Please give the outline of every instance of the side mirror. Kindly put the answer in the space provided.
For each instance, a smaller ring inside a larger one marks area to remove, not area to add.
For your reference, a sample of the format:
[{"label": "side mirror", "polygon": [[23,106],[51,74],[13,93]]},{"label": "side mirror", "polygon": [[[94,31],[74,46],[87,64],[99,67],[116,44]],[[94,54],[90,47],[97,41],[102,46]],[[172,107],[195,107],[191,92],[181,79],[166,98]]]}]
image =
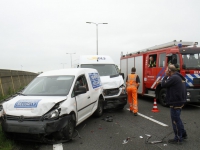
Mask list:
[{"label": "side mirror", "polygon": [[120,74],[124,80],[124,73],[120,73]]},{"label": "side mirror", "polygon": [[74,90],[75,96],[85,93],[86,93],[87,89],[86,91],[86,87],[82,86],[79,86],[77,90],[76,88],[75,92]]},{"label": "side mirror", "polygon": [[178,55],[174,54],[172,56],[172,64],[177,64],[177,56]]}]

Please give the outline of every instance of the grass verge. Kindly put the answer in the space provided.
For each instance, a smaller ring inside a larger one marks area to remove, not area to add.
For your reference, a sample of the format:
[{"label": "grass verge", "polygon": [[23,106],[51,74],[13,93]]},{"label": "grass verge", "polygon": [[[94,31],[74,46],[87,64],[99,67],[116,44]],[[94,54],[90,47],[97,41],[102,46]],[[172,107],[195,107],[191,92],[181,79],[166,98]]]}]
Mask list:
[{"label": "grass verge", "polygon": [[[14,146],[14,142],[6,138],[2,131],[2,127],[0,126],[0,150],[12,150]],[[1,122],[0,124],[1,125]]]}]

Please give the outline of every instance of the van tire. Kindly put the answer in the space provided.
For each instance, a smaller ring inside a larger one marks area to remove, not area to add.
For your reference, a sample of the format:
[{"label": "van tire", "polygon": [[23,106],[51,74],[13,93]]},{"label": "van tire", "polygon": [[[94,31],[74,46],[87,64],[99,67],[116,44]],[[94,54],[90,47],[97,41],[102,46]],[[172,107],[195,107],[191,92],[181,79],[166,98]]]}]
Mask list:
[{"label": "van tire", "polygon": [[159,93],[159,101],[162,106],[167,107],[166,98],[166,89],[164,88],[162,88]]},{"label": "van tire", "polygon": [[101,98],[99,98],[98,105],[96,111],[94,112],[94,116],[97,117],[101,117],[103,114],[103,108],[104,110],[103,105],[103,99]]},{"label": "van tire", "polygon": [[74,114],[71,114],[70,119],[69,119],[67,124],[63,129],[63,133],[65,140],[72,140],[73,135],[75,128],[75,122],[74,117],[75,119]]}]

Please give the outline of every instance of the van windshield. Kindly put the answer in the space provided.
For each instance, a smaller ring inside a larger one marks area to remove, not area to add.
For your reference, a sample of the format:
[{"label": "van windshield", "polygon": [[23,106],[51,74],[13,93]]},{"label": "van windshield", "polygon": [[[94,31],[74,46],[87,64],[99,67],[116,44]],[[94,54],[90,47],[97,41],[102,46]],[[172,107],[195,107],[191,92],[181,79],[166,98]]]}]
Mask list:
[{"label": "van windshield", "polygon": [[69,92],[71,88],[74,78],[74,76],[45,76],[43,77],[38,77],[33,80],[24,90],[22,93],[22,95],[31,96],[64,96],[68,95]]},{"label": "van windshield", "polygon": [[96,69],[99,73],[100,76],[109,76],[119,74],[118,69],[117,71],[116,65],[112,64],[83,64],[82,63],[81,68],[92,68]]}]

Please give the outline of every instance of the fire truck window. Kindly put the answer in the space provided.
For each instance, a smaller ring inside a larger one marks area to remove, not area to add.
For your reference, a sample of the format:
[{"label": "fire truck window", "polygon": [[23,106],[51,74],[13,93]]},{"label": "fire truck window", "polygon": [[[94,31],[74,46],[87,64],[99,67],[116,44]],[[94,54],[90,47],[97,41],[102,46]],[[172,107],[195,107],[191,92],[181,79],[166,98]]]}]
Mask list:
[{"label": "fire truck window", "polygon": [[165,63],[166,53],[162,53],[161,55],[160,53],[159,62],[159,67],[164,67],[165,65]]},{"label": "fire truck window", "polygon": [[149,55],[149,61],[148,66],[149,68],[156,67],[156,61],[157,55]]},{"label": "fire truck window", "polygon": [[171,64],[172,62],[172,56],[167,56],[167,65]]}]

